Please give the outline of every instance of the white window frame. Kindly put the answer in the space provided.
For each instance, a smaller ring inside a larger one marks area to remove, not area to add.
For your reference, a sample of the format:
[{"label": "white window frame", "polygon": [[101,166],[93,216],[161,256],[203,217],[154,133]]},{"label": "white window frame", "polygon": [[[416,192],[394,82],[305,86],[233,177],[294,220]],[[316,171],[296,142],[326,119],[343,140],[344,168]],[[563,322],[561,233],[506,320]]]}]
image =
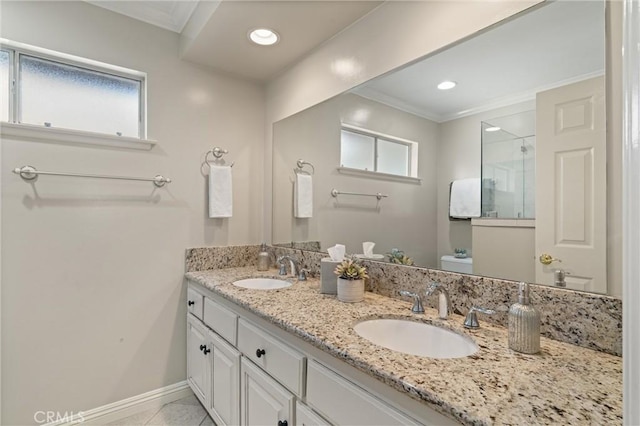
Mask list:
[{"label": "white window frame", "polygon": [[[157,143],[146,138],[147,134],[147,77],[146,73],[55,51],[0,38],[0,48],[9,52],[9,77],[11,85],[9,95],[9,122],[1,121],[0,128],[2,137],[9,137],[50,142],[58,142],[113,146],[137,149],[149,150]],[[85,69],[140,82],[139,105],[138,119],[139,131],[138,137],[121,136],[83,130],[49,127],[23,123],[19,123],[20,115],[19,100],[20,90],[18,78],[21,54],[27,56]]]},{"label": "white window frame", "polygon": [[[341,132],[343,130],[374,138],[374,170],[370,171],[366,170],[360,170],[364,173],[371,173],[378,175],[401,178],[414,179],[419,179],[417,175],[418,167],[418,142],[413,141],[363,128],[344,123],[341,123]],[[408,148],[408,163],[407,165],[408,175],[399,175],[381,172],[377,171],[378,165],[378,140],[382,140],[407,146]],[[339,169],[343,171],[350,171],[354,172],[361,169],[355,169],[341,165]],[[342,145],[342,137],[340,142]]]}]

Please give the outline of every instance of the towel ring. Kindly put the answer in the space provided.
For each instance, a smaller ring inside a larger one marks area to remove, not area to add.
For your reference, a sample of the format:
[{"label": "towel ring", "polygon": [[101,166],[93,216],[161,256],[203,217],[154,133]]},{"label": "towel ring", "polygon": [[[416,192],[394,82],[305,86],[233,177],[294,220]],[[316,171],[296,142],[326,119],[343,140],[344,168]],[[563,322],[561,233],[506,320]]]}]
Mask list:
[{"label": "towel ring", "polygon": [[296,163],[298,168],[301,170],[303,169],[304,165],[309,165],[312,169],[312,174],[315,174],[315,169],[312,163],[306,161],[302,159],[298,159]]},{"label": "towel ring", "polygon": [[[221,147],[214,147],[213,149],[207,152],[205,158],[205,163],[210,164],[208,159],[210,154],[214,157],[216,157],[212,160],[215,164],[216,160],[220,160],[223,156],[223,155],[228,154],[228,150],[220,148]],[[236,163],[232,162],[230,166],[231,168]]]}]

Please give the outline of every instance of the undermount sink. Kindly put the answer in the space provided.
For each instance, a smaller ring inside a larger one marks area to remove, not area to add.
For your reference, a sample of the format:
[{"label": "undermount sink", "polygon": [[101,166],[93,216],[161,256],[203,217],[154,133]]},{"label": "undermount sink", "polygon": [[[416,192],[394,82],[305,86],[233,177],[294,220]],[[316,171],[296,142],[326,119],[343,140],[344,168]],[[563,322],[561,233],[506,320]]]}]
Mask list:
[{"label": "undermount sink", "polygon": [[235,286],[249,289],[270,290],[284,288],[288,287],[292,285],[292,283],[283,280],[266,278],[253,278],[249,279],[245,279],[233,282]]},{"label": "undermount sink", "polygon": [[396,351],[408,354],[440,359],[449,358],[462,358],[473,354],[478,351],[478,346],[470,339],[446,329],[428,324],[405,320],[393,319],[374,319],[361,322],[355,325],[354,329],[357,334],[375,344]]}]

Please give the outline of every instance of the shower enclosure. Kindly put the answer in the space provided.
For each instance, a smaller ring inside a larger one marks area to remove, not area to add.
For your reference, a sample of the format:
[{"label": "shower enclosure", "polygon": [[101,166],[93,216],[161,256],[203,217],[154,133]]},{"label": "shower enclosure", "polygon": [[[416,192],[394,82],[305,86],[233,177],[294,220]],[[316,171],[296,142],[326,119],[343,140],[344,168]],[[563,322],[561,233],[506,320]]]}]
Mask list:
[{"label": "shower enclosure", "polygon": [[530,219],[535,217],[535,111],[524,112],[481,122],[482,160],[482,216],[496,218],[521,218]]}]

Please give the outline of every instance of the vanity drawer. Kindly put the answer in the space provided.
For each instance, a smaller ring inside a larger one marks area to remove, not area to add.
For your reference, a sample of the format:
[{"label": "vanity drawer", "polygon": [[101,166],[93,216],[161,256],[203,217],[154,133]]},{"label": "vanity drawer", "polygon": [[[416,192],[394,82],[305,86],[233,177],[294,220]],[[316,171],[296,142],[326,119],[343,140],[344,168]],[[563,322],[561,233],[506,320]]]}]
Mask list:
[{"label": "vanity drawer", "polygon": [[416,421],[404,415],[389,405],[333,371],[315,361],[311,361],[308,366],[307,373],[307,403],[325,417],[335,424],[362,425],[420,425]]},{"label": "vanity drawer", "polygon": [[236,336],[238,317],[235,313],[205,296],[204,301],[204,323],[226,340],[234,346],[236,346],[237,342]]},{"label": "vanity drawer", "polygon": [[307,406],[298,400],[296,403],[296,426],[330,426],[330,424],[313,411]]},{"label": "vanity drawer", "polygon": [[296,395],[302,397],[304,390],[304,378],[306,363],[306,357],[288,346],[267,332],[240,318],[238,322],[238,340],[237,347],[244,355],[267,372]]},{"label": "vanity drawer", "polygon": [[194,315],[198,318],[202,320],[203,318],[203,300],[204,296],[193,288],[189,287],[187,290],[187,305],[188,311]]}]

